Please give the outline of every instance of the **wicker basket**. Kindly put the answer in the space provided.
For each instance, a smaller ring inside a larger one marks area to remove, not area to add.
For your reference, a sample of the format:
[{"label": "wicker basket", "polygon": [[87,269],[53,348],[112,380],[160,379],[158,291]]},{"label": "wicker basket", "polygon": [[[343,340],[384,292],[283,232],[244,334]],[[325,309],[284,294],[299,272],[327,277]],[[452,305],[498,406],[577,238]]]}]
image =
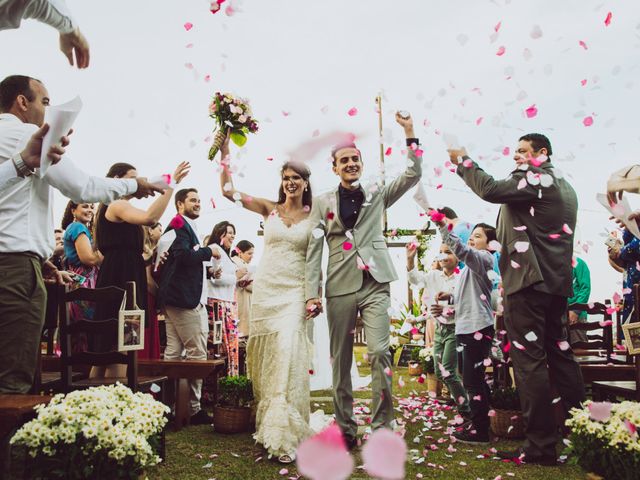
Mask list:
[{"label": "wicker basket", "polygon": [[220,433],[239,433],[248,431],[250,425],[251,413],[251,407],[229,407],[215,406],[213,413],[213,420],[215,430]]},{"label": "wicker basket", "polygon": [[491,429],[496,436],[509,439],[519,439],[524,437],[524,425],[521,411],[513,410],[503,410],[495,409],[495,415],[490,417],[490,421]]},{"label": "wicker basket", "polygon": [[442,384],[438,379],[435,373],[426,373],[427,381],[426,380],[427,387],[428,392],[435,392],[436,396],[441,396]]},{"label": "wicker basket", "polygon": [[422,366],[420,363],[416,362],[409,362],[408,367],[408,372],[410,376],[418,376],[422,375],[423,371]]}]

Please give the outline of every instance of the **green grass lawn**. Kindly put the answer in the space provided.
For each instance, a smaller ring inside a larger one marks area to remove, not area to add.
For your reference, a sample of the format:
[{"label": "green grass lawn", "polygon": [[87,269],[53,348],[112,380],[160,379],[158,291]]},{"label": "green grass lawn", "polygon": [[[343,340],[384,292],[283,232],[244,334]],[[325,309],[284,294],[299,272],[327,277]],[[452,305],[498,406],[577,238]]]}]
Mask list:
[{"label": "green grass lawn", "polygon": [[[406,422],[405,438],[409,452],[406,474],[406,479],[425,478],[477,479],[492,480],[499,476],[504,480],[515,478],[530,480],[573,479],[585,479],[585,474],[578,466],[566,465],[553,468],[523,465],[516,465],[478,456],[489,454],[489,448],[505,449],[517,447],[518,443],[503,441],[495,441],[488,447],[478,447],[457,443],[450,448],[449,436],[443,434],[447,419],[434,420],[431,429],[427,429],[422,421],[402,410],[395,416]],[[196,426],[167,434],[167,459],[163,464],[147,473],[149,479],[208,479],[223,480],[256,479],[284,479],[298,476],[295,464],[284,466],[273,460],[269,460],[261,447],[256,445],[249,434],[227,435],[218,434],[209,426]],[[394,394],[398,406],[398,400],[413,395],[426,396],[426,388],[407,375],[407,368],[394,368]],[[359,452],[355,456],[356,468],[351,479],[365,479],[370,478],[362,468],[362,462]],[[331,413],[333,408],[330,402],[325,403],[312,400],[312,411],[322,408],[326,413]],[[370,390],[355,392],[356,402],[361,405],[370,397]],[[330,391],[312,392],[315,398],[332,396]],[[428,452],[423,462],[416,465],[416,460],[422,457],[424,449]],[[397,381],[401,375],[405,383],[404,387],[400,388]],[[369,370],[362,366],[361,374],[368,374]],[[289,471],[285,474],[279,473],[284,467]]]}]

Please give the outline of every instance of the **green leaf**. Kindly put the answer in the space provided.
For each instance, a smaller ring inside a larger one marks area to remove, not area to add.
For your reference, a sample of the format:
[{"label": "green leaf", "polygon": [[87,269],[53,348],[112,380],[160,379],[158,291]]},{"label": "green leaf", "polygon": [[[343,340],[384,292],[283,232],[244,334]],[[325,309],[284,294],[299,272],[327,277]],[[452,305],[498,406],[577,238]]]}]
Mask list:
[{"label": "green leaf", "polygon": [[235,130],[231,132],[230,138],[234,143],[236,145],[240,147],[244,146],[247,140],[247,138],[244,132]]}]

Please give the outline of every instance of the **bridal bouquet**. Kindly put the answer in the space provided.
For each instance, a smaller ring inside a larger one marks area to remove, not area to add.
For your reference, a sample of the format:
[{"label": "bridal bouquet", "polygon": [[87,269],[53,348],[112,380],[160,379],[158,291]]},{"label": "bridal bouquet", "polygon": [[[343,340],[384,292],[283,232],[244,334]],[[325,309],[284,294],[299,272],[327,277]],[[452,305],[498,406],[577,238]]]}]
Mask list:
[{"label": "bridal bouquet", "polygon": [[209,107],[209,116],[216,121],[216,127],[213,132],[217,132],[212,146],[209,152],[208,160],[213,160],[222,145],[226,136],[229,131],[231,132],[230,137],[235,144],[241,147],[247,142],[247,133],[256,133],[258,130],[258,123],[252,116],[252,112],[248,100],[233,96],[228,93],[223,94],[217,91]]},{"label": "bridal bouquet", "polygon": [[11,445],[24,445],[32,459],[31,463],[34,478],[63,479],[137,479],[144,470],[162,461],[156,452],[159,447],[161,433],[167,421],[165,414],[170,410],[150,395],[138,392],[134,393],[127,387],[119,383],[115,385],[95,387],[90,389],[55,395],[49,404],[36,406],[37,417],[23,426],[11,439]]}]

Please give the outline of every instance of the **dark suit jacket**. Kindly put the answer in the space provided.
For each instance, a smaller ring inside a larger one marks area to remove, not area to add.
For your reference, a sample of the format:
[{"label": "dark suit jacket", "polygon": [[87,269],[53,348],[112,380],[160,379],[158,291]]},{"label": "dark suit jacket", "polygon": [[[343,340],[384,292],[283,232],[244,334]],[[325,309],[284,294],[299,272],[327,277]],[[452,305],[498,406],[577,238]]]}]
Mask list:
[{"label": "dark suit jacket", "polygon": [[[212,253],[210,247],[205,247],[194,249],[194,247],[199,246],[199,241],[195,233],[185,219],[184,224],[180,229],[175,229],[176,237],[169,250],[169,255],[161,270],[158,294],[158,303],[160,307],[167,305],[189,309],[196,308],[200,302],[203,285],[203,262],[211,259]],[[170,225],[164,233],[174,229]]]},{"label": "dark suit jacket", "polygon": [[[572,294],[572,255],[578,203],[576,193],[566,180],[556,176],[553,165],[548,160],[539,167],[530,166],[526,171],[516,169],[505,180],[496,180],[474,163],[468,168],[460,164],[456,172],[474,192],[485,201],[501,204],[497,225],[497,236],[502,248],[499,265],[505,294],[509,295],[533,285],[536,290],[569,298]],[[529,242],[529,248],[523,252],[516,251],[515,242]],[[536,185],[531,185],[527,180],[527,176],[532,177],[540,176],[542,180]],[[515,229],[523,226],[527,229]]]}]

